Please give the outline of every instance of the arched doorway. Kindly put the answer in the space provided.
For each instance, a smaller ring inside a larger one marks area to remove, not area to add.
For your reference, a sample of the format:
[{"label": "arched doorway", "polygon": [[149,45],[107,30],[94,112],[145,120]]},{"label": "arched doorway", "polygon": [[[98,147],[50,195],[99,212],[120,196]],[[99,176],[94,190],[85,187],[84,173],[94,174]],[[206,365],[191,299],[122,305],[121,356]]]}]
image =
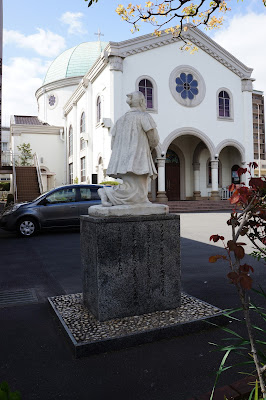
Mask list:
[{"label": "arched doorway", "polygon": [[180,199],[180,161],[178,156],[175,151],[171,150],[173,149],[168,149],[166,154],[165,171],[166,194],[166,197],[167,195],[169,201],[181,200]]}]

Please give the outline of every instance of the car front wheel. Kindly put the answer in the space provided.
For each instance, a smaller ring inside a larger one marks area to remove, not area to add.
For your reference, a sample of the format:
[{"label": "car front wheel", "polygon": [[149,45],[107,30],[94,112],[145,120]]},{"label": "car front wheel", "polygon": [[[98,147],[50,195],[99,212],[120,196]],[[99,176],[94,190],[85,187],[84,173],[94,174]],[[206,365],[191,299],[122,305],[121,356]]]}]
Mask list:
[{"label": "car front wheel", "polygon": [[37,229],[37,225],[35,221],[33,219],[29,218],[24,218],[20,220],[18,224],[18,233],[23,237],[30,237],[34,235],[36,233]]}]

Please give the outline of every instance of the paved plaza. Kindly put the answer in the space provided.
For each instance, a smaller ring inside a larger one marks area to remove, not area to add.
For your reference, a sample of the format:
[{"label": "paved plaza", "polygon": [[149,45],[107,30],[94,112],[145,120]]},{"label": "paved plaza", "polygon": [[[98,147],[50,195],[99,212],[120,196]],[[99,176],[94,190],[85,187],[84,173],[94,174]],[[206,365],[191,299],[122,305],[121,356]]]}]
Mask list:
[{"label": "paved plaza", "polygon": [[[81,292],[80,241],[79,231],[66,231],[46,232],[29,239],[23,239],[0,229],[1,272],[0,291],[10,291],[21,289],[35,289],[37,301],[23,305],[0,308],[0,380],[7,380],[13,390],[20,390],[24,400],[103,400],[107,399],[126,400],[187,400],[194,395],[200,395],[209,391],[214,381],[214,374],[221,359],[221,353],[215,352],[209,342],[220,343],[225,334],[219,329],[214,328],[204,331],[123,350],[92,356],[87,358],[75,359],[47,304],[47,297]],[[221,308],[237,307],[238,299],[233,286],[229,284],[226,275],[228,266],[223,262],[208,264],[208,256],[221,253],[221,248],[209,242],[210,235],[218,233],[230,238],[230,228],[225,224],[230,214],[222,213],[181,214],[181,233],[182,281],[183,291]],[[266,268],[263,263],[257,263],[252,260],[255,270],[255,281],[266,288]],[[219,383],[219,387],[242,378],[238,373],[240,368],[225,372]],[[244,333],[244,326],[231,322],[230,327]],[[232,362],[239,361],[233,357]]]}]

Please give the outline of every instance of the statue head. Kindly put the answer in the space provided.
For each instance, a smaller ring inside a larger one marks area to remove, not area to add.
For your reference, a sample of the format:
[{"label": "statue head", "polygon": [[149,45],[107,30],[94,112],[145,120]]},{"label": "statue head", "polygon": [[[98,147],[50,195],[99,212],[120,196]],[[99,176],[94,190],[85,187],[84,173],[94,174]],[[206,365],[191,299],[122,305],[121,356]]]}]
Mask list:
[{"label": "statue head", "polygon": [[126,102],[129,104],[130,108],[137,108],[141,110],[142,111],[146,111],[146,101],[144,96],[142,92],[138,91],[136,91],[129,94],[127,94],[127,98]]}]

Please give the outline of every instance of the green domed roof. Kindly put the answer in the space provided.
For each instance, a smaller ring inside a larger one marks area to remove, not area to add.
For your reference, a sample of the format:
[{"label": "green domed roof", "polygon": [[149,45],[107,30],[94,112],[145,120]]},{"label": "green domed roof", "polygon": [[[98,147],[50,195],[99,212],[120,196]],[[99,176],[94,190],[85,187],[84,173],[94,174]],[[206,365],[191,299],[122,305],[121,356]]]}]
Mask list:
[{"label": "green domed roof", "polygon": [[65,51],[61,54],[53,61],[48,70],[44,79],[43,84],[44,85],[54,81],[70,77],[84,76],[94,63],[100,55],[103,50],[106,46],[108,42],[102,42],[98,41],[96,42],[88,42],[82,43]]}]

